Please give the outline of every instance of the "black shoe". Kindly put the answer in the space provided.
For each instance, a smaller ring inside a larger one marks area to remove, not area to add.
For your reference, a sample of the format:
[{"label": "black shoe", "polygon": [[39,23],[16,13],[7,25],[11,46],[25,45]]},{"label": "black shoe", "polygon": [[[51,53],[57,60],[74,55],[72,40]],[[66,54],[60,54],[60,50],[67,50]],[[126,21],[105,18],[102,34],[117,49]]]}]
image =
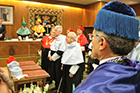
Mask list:
[{"label": "black shoe", "polygon": [[57,88],[55,87],[53,88],[49,89],[51,90],[57,90]]}]

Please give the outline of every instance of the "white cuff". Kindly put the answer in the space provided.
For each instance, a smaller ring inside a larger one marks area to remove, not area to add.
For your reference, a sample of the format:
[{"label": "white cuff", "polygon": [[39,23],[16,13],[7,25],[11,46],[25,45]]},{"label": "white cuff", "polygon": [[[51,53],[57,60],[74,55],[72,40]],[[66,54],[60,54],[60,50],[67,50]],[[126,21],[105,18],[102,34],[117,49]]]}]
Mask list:
[{"label": "white cuff", "polygon": [[71,68],[69,70],[70,73],[74,75],[75,75],[79,68],[79,66],[78,65],[75,65],[71,66]]},{"label": "white cuff", "polygon": [[48,52],[48,57],[52,56],[51,55],[51,51]]},{"label": "white cuff", "polygon": [[92,65],[95,70],[98,66],[98,65],[93,63]]},{"label": "white cuff", "polygon": [[89,51],[88,53],[89,57],[92,53],[92,51]]},{"label": "white cuff", "polygon": [[56,53],[55,52],[52,56],[52,60],[55,61],[61,57]]},{"label": "white cuff", "polygon": [[42,56],[42,50],[40,50],[39,53],[40,56]]},{"label": "white cuff", "polygon": [[35,35],[37,36],[38,35],[35,31]]},{"label": "white cuff", "polygon": [[85,47],[83,46],[81,46],[81,50],[84,51],[85,51]]},{"label": "white cuff", "polygon": [[23,38],[20,36],[17,37],[21,40]]},{"label": "white cuff", "polygon": [[26,40],[30,37],[26,36]]}]

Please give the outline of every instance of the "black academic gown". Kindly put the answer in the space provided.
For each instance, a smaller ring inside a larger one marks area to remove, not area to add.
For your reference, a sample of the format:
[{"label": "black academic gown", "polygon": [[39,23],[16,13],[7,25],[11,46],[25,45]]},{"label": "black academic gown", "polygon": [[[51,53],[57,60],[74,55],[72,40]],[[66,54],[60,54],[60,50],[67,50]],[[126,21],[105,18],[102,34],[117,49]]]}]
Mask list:
[{"label": "black academic gown", "polygon": [[89,44],[85,44],[84,47],[85,47],[85,51],[82,51],[83,58],[84,60],[84,64],[82,65],[83,73],[85,70],[85,56],[86,58],[85,53],[87,49],[88,45]]},{"label": "black academic gown", "polygon": [[24,39],[22,38],[27,38],[25,37],[30,35],[31,34],[25,35],[16,34],[19,36],[21,36],[22,40]]},{"label": "black academic gown", "polygon": [[55,82],[55,87],[58,88],[60,82],[61,76],[62,78],[62,74],[61,65],[62,67],[61,60],[63,52],[61,51],[51,51],[51,56],[55,53],[59,54],[61,57],[55,61],[51,61],[52,65],[51,72],[52,70],[52,78]]},{"label": "black academic gown", "polygon": [[[94,69],[92,65],[92,64],[96,64],[99,65],[99,60],[97,58],[93,59],[90,58],[90,55],[88,59],[89,65],[89,73],[91,73]],[[92,51],[92,49],[89,49],[89,51]]]},{"label": "black academic gown", "polygon": [[63,54],[67,47],[66,38],[64,35],[59,35],[59,36],[55,38],[55,40],[51,43],[50,52],[52,54],[50,54],[53,60],[52,63],[52,77],[55,82],[55,87],[58,88],[60,81],[60,80],[62,76],[61,64],[62,65],[61,63],[61,59]]},{"label": "black academic gown", "polygon": [[83,79],[83,68],[82,67],[84,63],[78,64],[80,67],[76,73],[72,78],[70,77],[69,76],[69,69],[70,69],[72,65],[63,65],[63,76],[62,89],[62,93],[72,93],[72,89],[73,91],[72,86],[74,83],[75,85],[75,87],[79,85],[80,84],[82,79]]},{"label": "black academic gown", "polygon": [[6,31],[5,25],[1,25],[3,26],[0,28],[0,34],[2,34],[2,38],[1,36],[0,40],[4,40],[5,35]]},{"label": "black academic gown", "polygon": [[51,67],[52,69],[52,63],[49,59],[48,57],[48,53],[50,49],[46,48],[43,48],[41,45],[42,54],[41,65],[42,69],[46,71],[48,74],[49,72],[50,77],[47,78],[47,83],[51,84],[52,82],[52,72]]}]

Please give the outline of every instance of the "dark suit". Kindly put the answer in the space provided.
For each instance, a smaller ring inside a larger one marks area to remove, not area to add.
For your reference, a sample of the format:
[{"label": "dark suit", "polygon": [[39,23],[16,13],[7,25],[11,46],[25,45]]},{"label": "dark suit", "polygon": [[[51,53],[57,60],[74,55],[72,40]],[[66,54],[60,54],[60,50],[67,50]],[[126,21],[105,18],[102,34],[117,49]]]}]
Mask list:
[{"label": "dark suit", "polygon": [[3,26],[0,28],[0,34],[2,34],[2,38],[1,36],[0,40],[4,40],[5,35],[6,31],[5,25],[1,25]]}]

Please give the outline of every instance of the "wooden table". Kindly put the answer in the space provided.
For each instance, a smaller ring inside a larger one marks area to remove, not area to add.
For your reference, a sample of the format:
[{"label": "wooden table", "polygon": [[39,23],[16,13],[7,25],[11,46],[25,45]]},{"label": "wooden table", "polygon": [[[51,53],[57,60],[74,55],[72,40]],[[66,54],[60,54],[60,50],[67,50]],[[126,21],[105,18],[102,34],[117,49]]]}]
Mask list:
[{"label": "wooden table", "polygon": [[[14,84],[14,88],[15,88],[15,93],[18,93],[18,87],[20,84],[27,84],[27,83],[31,83],[31,80],[32,82],[43,81],[42,90],[46,83],[46,78],[51,76],[47,72],[43,72],[46,73],[45,76],[43,75],[43,76],[37,76],[37,77],[29,77],[27,78],[25,77],[25,78],[22,78],[19,80],[15,78],[10,77],[10,79],[13,81]],[[38,69],[38,70],[29,70],[29,71],[25,70],[25,71],[23,71],[23,74],[26,74],[26,73],[34,71],[35,73],[33,73],[33,75],[39,75],[37,72],[39,71],[42,71],[42,69]],[[23,66],[34,66],[34,65],[23,65]],[[26,63],[26,62],[29,62],[29,61],[22,61]],[[10,74],[10,70],[9,70],[9,74]],[[31,62],[31,61],[30,61]],[[32,74],[32,73],[31,73]],[[41,74],[41,73],[40,73]],[[11,76],[11,75],[10,75]]]},{"label": "wooden table", "polygon": [[20,84],[24,84],[31,83],[32,80],[32,82],[43,81],[42,90],[46,83],[46,78],[49,77],[49,73],[48,76],[42,76],[44,77],[39,76],[41,77],[28,78],[23,78],[19,80],[15,79],[12,79],[11,77],[12,82],[13,80],[15,91],[15,93],[18,93],[18,87]]}]

